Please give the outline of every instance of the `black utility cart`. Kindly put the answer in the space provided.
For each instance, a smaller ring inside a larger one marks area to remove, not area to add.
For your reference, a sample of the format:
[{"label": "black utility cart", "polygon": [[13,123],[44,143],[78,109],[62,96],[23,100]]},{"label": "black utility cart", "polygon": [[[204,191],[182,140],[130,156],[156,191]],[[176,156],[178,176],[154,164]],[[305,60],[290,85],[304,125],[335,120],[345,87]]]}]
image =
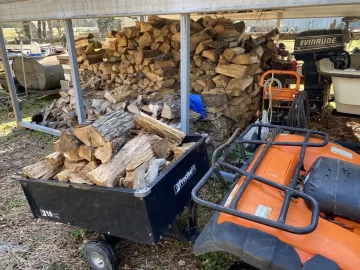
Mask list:
[{"label": "black utility cart", "polygon": [[163,236],[167,235],[177,220],[177,216],[181,214],[185,207],[189,207],[189,230],[194,232],[196,228],[196,210],[191,201],[191,191],[209,169],[208,159],[204,137],[200,135],[190,135],[185,137],[184,143],[196,142],[194,146],[180,158],[166,169],[150,186],[141,190],[134,190],[116,187],[112,188],[59,182],[50,180],[19,179],[20,182],[34,216],[34,217],[76,226],[93,231],[102,233],[105,237],[89,241],[84,248],[86,259],[93,269],[117,269],[117,257],[113,248],[119,238],[129,239],[138,242],[150,244],[157,244]]}]

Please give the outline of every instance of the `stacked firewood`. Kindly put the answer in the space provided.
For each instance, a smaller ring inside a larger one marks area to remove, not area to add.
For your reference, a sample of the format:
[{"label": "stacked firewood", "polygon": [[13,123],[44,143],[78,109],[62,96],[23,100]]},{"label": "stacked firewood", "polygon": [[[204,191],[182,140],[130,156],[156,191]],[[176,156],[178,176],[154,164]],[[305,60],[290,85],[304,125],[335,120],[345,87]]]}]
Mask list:
[{"label": "stacked firewood", "polygon": [[[166,123],[176,127],[180,117],[179,79],[180,47],[180,22],[149,15],[147,22],[137,22],[136,26],[123,28],[121,32],[113,31],[108,33],[106,42],[102,47],[93,41],[92,35],[76,41],[78,56],[79,68],[83,84],[86,116],[88,120],[94,120],[107,113],[120,109],[124,109],[132,113],[145,112]],[[253,39],[245,34],[245,26],[243,22],[235,23],[225,18],[214,19],[207,16],[195,21],[191,21],[190,41],[191,59],[190,67],[191,93],[199,94],[205,107],[207,116],[199,121],[199,114],[192,112],[191,131],[209,133],[217,145],[228,138],[233,129],[246,127],[253,119],[259,107],[259,79],[266,65],[267,60],[276,57],[276,47],[271,40],[278,33],[276,29],[263,36]]]},{"label": "stacked firewood", "polygon": [[161,171],[167,167],[171,162],[177,159],[192,147],[194,143],[186,143],[182,144],[185,134],[143,113],[131,114],[121,109],[110,113],[95,121],[80,125],[73,129],[62,130],[60,139],[54,143],[55,152],[36,163],[23,168],[24,176],[35,179],[55,179],[59,181],[81,184],[93,184],[110,187],[119,186],[134,189],[140,189],[145,187],[155,180]]}]

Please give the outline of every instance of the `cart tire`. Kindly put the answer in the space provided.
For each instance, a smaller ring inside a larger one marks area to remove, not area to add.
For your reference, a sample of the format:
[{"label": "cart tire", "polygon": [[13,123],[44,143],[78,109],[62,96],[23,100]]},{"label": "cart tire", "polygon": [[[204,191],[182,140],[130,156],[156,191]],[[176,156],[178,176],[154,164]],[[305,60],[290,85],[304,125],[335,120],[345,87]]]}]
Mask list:
[{"label": "cart tire", "polygon": [[86,243],[84,247],[84,254],[87,261],[90,266],[95,270],[116,270],[118,265],[117,258],[116,254],[113,248],[103,239],[99,238],[99,239],[92,240]]}]

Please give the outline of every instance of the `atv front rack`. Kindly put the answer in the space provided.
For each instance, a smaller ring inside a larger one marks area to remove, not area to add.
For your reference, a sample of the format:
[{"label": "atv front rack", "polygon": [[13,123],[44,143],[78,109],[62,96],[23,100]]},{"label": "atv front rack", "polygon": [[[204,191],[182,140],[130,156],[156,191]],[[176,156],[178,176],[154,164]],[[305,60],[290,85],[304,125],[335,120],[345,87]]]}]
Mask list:
[{"label": "atv front rack", "polygon": [[[296,186],[303,163],[307,147],[322,147],[328,144],[328,134],[318,131],[275,125],[258,123],[254,123],[247,128],[238,138],[236,132],[229,140],[229,141],[219,147],[214,151],[212,159],[212,166],[192,191],[192,198],[198,204],[211,209],[217,211],[282,230],[296,234],[306,234],[315,230],[317,226],[319,217],[319,206],[317,202],[313,197],[296,190]],[[236,210],[237,205],[245,191],[251,181],[258,181],[264,184],[274,187],[284,192],[284,200],[278,220],[275,221]],[[296,146],[301,147],[300,158],[296,166],[295,173],[291,180],[289,186],[282,185],[260,176],[254,174],[272,145],[289,146]],[[215,174],[219,180],[225,181],[220,172],[221,167],[226,168],[240,177],[245,175],[245,179],[228,207],[201,199],[198,195],[205,183]],[[305,227],[294,227],[285,223],[291,200],[294,196],[302,199],[308,202],[312,212],[311,223]],[[231,152],[239,144],[244,160],[241,167],[236,167],[224,161]],[[245,144],[265,145],[258,157],[254,162],[255,154],[249,160],[245,160]],[[271,136],[268,140],[254,139],[246,139],[247,135],[253,128],[258,129],[258,134],[261,134],[261,128],[267,128],[272,131]],[[282,133],[294,133],[305,136],[303,142],[288,142],[274,141],[277,136]],[[318,143],[309,142],[311,135],[317,135],[321,137],[322,141]],[[216,158],[219,152],[227,147],[229,146],[218,159]],[[254,161],[252,168],[248,172],[248,167]]]}]

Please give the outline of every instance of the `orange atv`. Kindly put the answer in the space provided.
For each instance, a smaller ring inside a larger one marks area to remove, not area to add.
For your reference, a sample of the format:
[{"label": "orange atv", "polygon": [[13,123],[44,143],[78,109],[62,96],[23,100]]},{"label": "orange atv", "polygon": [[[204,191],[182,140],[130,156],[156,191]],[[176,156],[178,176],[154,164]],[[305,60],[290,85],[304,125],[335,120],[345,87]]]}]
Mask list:
[{"label": "orange atv", "polygon": [[[217,251],[223,251],[234,254],[247,263],[260,269],[301,269],[305,270],[360,269],[360,155],[328,140],[328,134],[317,131],[256,123],[247,128],[238,138],[218,148],[213,154],[213,166],[192,191],[192,196],[195,202],[216,211],[196,241],[194,251],[196,255]],[[220,205],[199,198],[198,193],[211,176],[215,173],[220,180],[224,180],[220,172],[221,167],[235,173],[238,177]],[[240,147],[243,158],[247,147],[257,145],[256,150],[249,159],[244,159],[238,167],[225,162],[225,158],[236,147]],[[260,129],[265,128],[270,130],[268,140],[245,139],[252,128]],[[222,156],[216,160],[218,152],[225,149]]]}]

